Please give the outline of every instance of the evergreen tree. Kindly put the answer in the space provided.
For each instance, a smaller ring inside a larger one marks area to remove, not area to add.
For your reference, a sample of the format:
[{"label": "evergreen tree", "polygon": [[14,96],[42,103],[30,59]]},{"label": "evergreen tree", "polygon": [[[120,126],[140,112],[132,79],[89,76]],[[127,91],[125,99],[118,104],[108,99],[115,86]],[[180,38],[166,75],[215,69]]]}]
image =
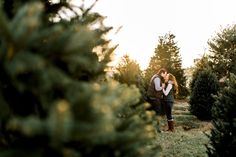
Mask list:
[{"label": "evergreen tree", "polygon": [[231,157],[235,156],[236,144],[236,113],[235,115],[236,109],[235,103],[236,101],[236,77],[235,75],[231,75],[230,79],[226,82],[227,86],[223,89],[222,90],[219,95],[215,97],[216,101],[212,108],[213,126],[210,136],[210,145],[208,145],[208,156],[216,157],[227,156]]},{"label": "evergreen tree", "polygon": [[122,83],[125,83],[129,85],[134,84],[138,86],[139,82],[139,80],[141,77],[141,70],[139,65],[135,60],[129,59],[131,58],[127,55],[124,55],[121,61],[116,68],[116,72],[114,76],[114,78],[118,81]]},{"label": "evergreen tree", "polygon": [[153,75],[154,74],[161,68],[166,68],[168,72],[172,73],[176,78],[178,82],[179,86],[179,96],[181,97],[185,97],[188,95],[188,91],[186,87],[186,78],[184,74],[184,70],[182,67],[182,61],[177,44],[177,42],[175,42],[175,35],[170,33],[168,33],[164,36],[159,37],[158,45],[157,46],[155,50],[154,54],[151,58],[149,65],[145,73],[145,80],[149,81]]},{"label": "evergreen tree", "polygon": [[[7,157],[17,156],[22,157],[71,157],[100,156],[104,157],[121,156],[155,156],[158,152],[156,145],[152,145],[155,133],[151,123],[152,113],[145,111],[144,104],[139,103],[140,93],[135,86],[128,87],[113,81],[100,81],[104,76],[111,54],[115,48],[108,45],[110,41],[103,37],[112,28],[103,25],[103,16],[97,13],[90,13],[93,6],[86,8],[82,5],[78,7],[72,6],[66,1],[62,0],[56,4],[49,1],[34,0],[30,1],[13,1],[5,0],[0,10],[0,122],[0,157]],[[62,19],[61,9],[67,9],[74,12],[74,17]]]},{"label": "evergreen tree", "polygon": [[194,115],[198,117],[198,119],[205,120],[210,120],[211,118],[211,112],[212,106],[215,100],[214,101],[213,95],[216,95],[219,90],[219,84],[217,78],[215,74],[210,71],[212,70],[207,69],[206,70],[199,72],[199,73],[196,78],[190,97],[190,112]]},{"label": "evergreen tree", "polygon": [[160,68],[164,68],[168,69],[169,65],[170,56],[170,51],[168,51],[167,42],[167,35],[163,36],[160,36],[159,38],[157,47],[155,49],[154,54],[151,58],[149,64],[149,65],[145,71],[145,77],[147,84],[148,85],[151,78],[155,73],[157,73]]},{"label": "evergreen tree", "polygon": [[144,82],[142,72],[138,63],[134,60],[130,59],[131,58],[127,55],[124,55],[121,61],[116,68],[116,71],[114,75],[114,79],[120,82],[120,83],[124,83],[128,85],[136,85],[136,87],[138,87],[140,91],[142,96],[142,100],[144,101],[145,99],[145,95]]},{"label": "evergreen tree", "polygon": [[194,69],[192,74],[192,78],[190,82],[190,91],[193,91],[193,88],[196,80],[200,72],[204,70],[205,69],[210,69],[209,62],[209,56],[208,56],[204,54],[200,60],[198,60],[195,64],[193,68]]},{"label": "evergreen tree", "polygon": [[229,76],[230,73],[232,73],[236,74],[236,48],[235,50],[236,44],[236,25],[232,25],[224,29],[220,32],[212,39],[208,42],[210,53],[210,64],[213,70],[216,74],[218,78],[219,79],[223,78],[221,77]]}]

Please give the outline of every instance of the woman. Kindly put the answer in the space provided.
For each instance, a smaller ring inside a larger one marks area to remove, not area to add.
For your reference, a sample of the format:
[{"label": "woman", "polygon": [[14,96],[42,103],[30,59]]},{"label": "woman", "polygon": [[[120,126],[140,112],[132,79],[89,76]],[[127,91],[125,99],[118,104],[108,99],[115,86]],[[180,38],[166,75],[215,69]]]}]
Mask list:
[{"label": "woman", "polygon": [[167,119],[168,125],[168,130],[166,131],[174,131],[174,123],[172,115],[172,110],[174,101],[174,97],[177,93],[178,95],[178,86],[175,76],[173,74],[169,73],[170,74],[167,74],[165,78],[166,82],[167,83],[166,88],[163,88],[164,98],[163,97],[164,101],[165,111]]}]

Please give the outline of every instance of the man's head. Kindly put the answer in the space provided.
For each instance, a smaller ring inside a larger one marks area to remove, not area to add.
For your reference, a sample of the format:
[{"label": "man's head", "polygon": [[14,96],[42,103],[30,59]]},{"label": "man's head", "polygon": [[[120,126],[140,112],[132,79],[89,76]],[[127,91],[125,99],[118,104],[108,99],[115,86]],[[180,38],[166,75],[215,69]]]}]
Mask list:
[{"label": "man's head", "polygon": [[163,68],[161,68],[158,72],[159,75],[163,78],[165,78],[167,74],[167,70]]}]

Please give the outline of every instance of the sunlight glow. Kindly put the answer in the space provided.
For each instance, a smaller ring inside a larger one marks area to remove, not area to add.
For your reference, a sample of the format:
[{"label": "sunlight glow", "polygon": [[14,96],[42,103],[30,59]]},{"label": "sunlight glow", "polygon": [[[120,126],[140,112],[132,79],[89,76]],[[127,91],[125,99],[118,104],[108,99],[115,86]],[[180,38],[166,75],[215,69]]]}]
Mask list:
[{"label": "sunlight glow", "polygon": [[[113,26],[114,28],[113,32],[111,32],[110,36],[114,44],[119,44],[119,46],[115,52],[117,59],[125,54],[129,55],[131,59],[135,59],[140,65],[142,69],[145,69],[148,65],[151,56],[153,56],[155,48],[157,44],[159,36],[163,36],[168,32],[173,33],[176,37],[177,45],[180,49],[180,53],[183,61],[183,68],[188,67],[192,65],[195,58],[199,58],[203,53],[207,52],[207,41],[213,37],[223,27],[234,24],[235,20],[236,11],[235,7],[236,1],[232,0],[164,0],[99,0],[95,6],[94,10],[107,17],[106,22],[108,26]],[[92,4],[95,0],[88,0]],[[121,30],[116,34],[117,29]]]}]

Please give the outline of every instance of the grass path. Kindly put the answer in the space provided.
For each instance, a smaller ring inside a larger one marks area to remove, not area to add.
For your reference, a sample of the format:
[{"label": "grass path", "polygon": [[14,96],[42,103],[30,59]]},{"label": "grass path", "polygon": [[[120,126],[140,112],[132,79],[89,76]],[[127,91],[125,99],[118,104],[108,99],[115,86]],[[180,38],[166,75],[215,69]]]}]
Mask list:
[{"label": "grass path", "polygon": [[[185,101],[176,101],[174,105],[173,111],[173,115],[175,120],[175,132],[168,132],[164,131],[160,133],[157,134],[157,143],[161,145],[162,149],[162,151],[160,154],[161,157],[207,157],[206,149],[205,145],[209,143],[209,138],[205,135],[210,133],[211,126],[212,126],[210,122],[206,122],[198,120],[198,119],[189,112],[188,107],[189,109],[189,104]],[[161,122],[161,129],[165,131],[167,127],[165,118],[163,118]]]}]

